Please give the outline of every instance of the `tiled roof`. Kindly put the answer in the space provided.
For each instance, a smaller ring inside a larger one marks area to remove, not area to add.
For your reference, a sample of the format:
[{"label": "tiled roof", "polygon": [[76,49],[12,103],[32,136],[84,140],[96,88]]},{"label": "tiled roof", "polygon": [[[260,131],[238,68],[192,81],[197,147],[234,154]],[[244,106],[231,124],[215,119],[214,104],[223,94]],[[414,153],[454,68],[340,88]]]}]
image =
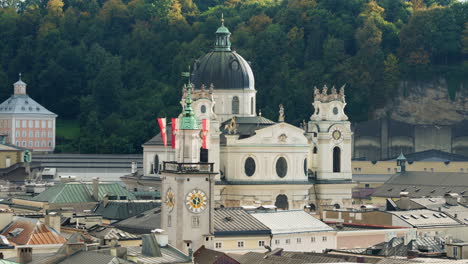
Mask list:
[{"label": "tiled roof", "polygon": [[18,115],[16,114],[25,115],[43,115],[47,116],[56,117],[57,115],[49,111],[27,95],[12,95],[11,97],[0,104],[0,114],[13,114]]},{"label": "tiled roof", "polygon": [[432,172],[423,172],[406,171],[406,172],[397,174],[392,177],[375,191],[373,195],[375,197],[390,197],[395,198],[400,196],[400,192],[408,192],[410,197],[414,198],[421,197],[442,197],[447,193],[458,193],[461,195],[468,195],[468,174],[464,173],[454,173]]},{"label": "tiled roof", "polygon": [[21,217],[16,216],[11,223],[2,230],[1,234],[5,236],[12,243],[19,245],[31,245],[54,244],[62,244],[66,242],[65,238],[53,229],[36,219]]},{"label": "tiled roof", "polygon": [[147,201],[143,202],[138,201],[132,202],[134,201],[126,201],[122,202],[108,202],[105,206],[102,202],[95,211],[95,213],[101,214],[103,218],[115,220],[123,220],[133,216],[137,215],[146,211],[160,206],[160,204],[152,201],[148,202]]},{"label": "tiled roof", "polygon": [[251,215],[271,229],[272,234],[294,233],[303,232],[331,231],[335,230],[334,229],[302,210],[292,210],[290,211],[264,212],[265,213],[252,213]]},{"label": "tiled roof", "polygon": [[141,236],[139,235],[132,234],[119,229],[115,227],[105,226],[101,226],[98,225],[91,227],[88,231],[89,234],[97,238],[108,240],[116,239],[117,240],[126,240],[141,239]]},{"label": "tiled roof", "polygon": [[270,230],[269,228],[243,209],[239,208],[216,208],[214,212],[214,230],[215,236],[233,235],[264,234],[271,234]]},{"label": "tiled roof", "polygon": [[[82,203],[95,202],[95,200],[92,196],[92,183],[71,182],[73,183],[60,183],[53,186],[47,189],[43,192],[33,198],[32,200],[37,201],[43,201],[51,203]],[[103,199],[107,195],[111,195],[124,196],[128,198],[126,199],[134,200],[135,196],[122,187],[119,183],[99,183],[99,199]]]},{"label": "tiled roof", "polygon": [[194,264],[207,264],[207,263],[211,264],[215,263],[230,264],[239,264],[239,262],[234,259],[226,254],[226,253],[209,249],[205,248],[205,246],[201,246],[198,250],[195,251],[193,255],[194,259]]},{"label": "tiled roof", "polygon": [[424,209],[419,210],[399,211],[387,211],[396,216],[403,221],[414,227],[420,227],[441,226],[461,226],[462,224],[458,221],[447,215],[442,212]]},{"label": "tiled roof", "polygon": [[129,218],[118,222],[112,225],[118,228],[127,232],[135,234],[147,234],[152,232],[150,231],[161,227],[161,213],[160,208],[155,208],[157,209],[152,209],[144,212],[135,216]]}]

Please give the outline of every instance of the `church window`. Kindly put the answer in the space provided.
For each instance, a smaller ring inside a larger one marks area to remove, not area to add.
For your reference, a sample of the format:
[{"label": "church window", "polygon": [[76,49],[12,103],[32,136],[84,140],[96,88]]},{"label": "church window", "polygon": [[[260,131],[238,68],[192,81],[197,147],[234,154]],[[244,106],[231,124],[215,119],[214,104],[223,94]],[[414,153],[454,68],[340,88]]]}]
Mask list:
[{"label": "church window", "polygon": [[340,172],[341,170],[341,153],[341,149],[339,147],[335,147],[333,150],[333,172]]},{"label": "church window", "polygon": [[197,216],[192,216],[192,228],[199,228],[200,224],[200,218]]},{"label": "church window", "polygon": [[202,105],[200,110],[202,114],[203,113],[206,113],[206,106],[204,105]]},{"label": "church window", "polygon": [[236,96],[234,96],[232,100],[232,114],[239,114],[239,98]]},{"label": "church window", "polygon": [[276,172],[278,176],[282,178],[286,176],[288,167],[286,159],[283,157],[281,157],[277,160],[276,165]]},{"label": "church window", "polygon": [[251,115],[255,114],[254,113],[254,99],[255,98],[251,97],[250,108]]},{"label": "church window", "polygon": [[159,157],[157,154],[154,156],[153,165],[153,173],[155,174],[159,174]]},{"label": "church window", "polygon": [[251,176],[255,173],[256,169],[256,165],[255,161],[252,157],[248,157],[245,162],[244,170],[245,168],[245,174],[250,177]]},{"label": "church window", "polygon": [[307,177],[308,173],[307,159],[307,157],[305,160],[304,158],[304,173]]},{"label": "church window", "polygon": [[339,112],[337,107],[335,107],[333,108],[333,112],[336,116],[338,113]]},{"label": "church window", "polygon": [[282,194],[281,194],[276,197],[275,205],[278,209],[282,209],[287,210],[289,206],[288,201],[288,197],[286,195]]}]

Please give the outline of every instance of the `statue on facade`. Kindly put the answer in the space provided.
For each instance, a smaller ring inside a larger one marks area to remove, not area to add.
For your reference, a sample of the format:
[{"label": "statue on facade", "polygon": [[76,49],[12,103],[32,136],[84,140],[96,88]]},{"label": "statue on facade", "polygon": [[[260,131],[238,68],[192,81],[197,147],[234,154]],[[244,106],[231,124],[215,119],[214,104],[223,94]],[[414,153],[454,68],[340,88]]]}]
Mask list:
[{"label": "statue on facade", "polygon": [[237,128],[236,117],[234,117],[236,116],[232,117],[229,123],[225,125],[225,127],[223,128],[227,129],[227,131],[229,135],[236,134],[237,132]]},{"label": "statue on facade", "polygon": [[278,121],[280,122],[284,122],[285,121],[285,117],[284,108],[282,104],[280,104],[279,107],[279,117]]}]

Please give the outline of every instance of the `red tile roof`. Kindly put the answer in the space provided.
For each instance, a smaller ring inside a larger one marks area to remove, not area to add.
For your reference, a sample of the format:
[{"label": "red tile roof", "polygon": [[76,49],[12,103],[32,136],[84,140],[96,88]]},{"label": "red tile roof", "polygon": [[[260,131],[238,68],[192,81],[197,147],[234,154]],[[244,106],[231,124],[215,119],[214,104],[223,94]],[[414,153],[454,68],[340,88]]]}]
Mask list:
[{"label": "red tile roof", "polygon": [[[5,228],[2,230],[1,234],[5,236],[12,244],[19,245],[31,245],[54,244],[62,244],[66,242],[66,239],[60,234],[53,229],[38,220],[29,218],[21,217],[14,217],[13,221]],[[15,229],[19,231],[17,235],[15,235],[9,233],[14,232]]]}]

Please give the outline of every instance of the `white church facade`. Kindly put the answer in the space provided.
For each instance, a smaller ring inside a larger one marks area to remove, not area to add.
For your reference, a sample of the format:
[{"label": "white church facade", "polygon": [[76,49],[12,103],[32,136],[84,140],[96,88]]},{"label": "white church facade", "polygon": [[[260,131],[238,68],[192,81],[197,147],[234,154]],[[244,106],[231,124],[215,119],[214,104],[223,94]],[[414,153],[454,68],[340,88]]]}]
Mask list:
[{"label": "white church facade", "polygon": [[[179,124],[173,138],[177,140],[175,148],[171,148],[172,135],[171,124],[167,126],[168,146],[164,146],[159,134],[144,144],[144,176],[160,179],[163,203],[167,203],[167,192],[177,188],[179,200],[190,193],[187,186],[193,189],[196,184],[206,184],[207,178],[212,185],[201,187],[214,207],[228,207],[274,205],[279,209],[328,208],[350,207],[352,192],[351,149],[352,132],[345,111],[346,102],[343,87],[338,91],[333,87],[329,92],[326,86],[321,91],[315,87],[313,104],[315,111],[311,116],[309,122],[300,128],[284,122],[284,109],[280,105],[280,114],[277,122],[267,119],[256,112],[256,93],[254,76],[248,62],[230,48],[230,32],[223,24],[216,32],[215,48],[195,62],[192,74],[193,92],[189,83],[188,90],[185,86],[181,102],[184,112],[187,107],[187,95],[190,99],[190,107],[195,119],[199,122],[203,119],[210,120],[208,150],[201,149],[199,144],[193,145],[193,137],[181,137],[184,114],[179,115]],[[183,188],[175,186],[176,178],[167,175],[168,161],[184,160],[179,153],[187,153],[189,148],[193,152],[198,151],[193,162],[212,164],[214,173],[191,182],[185,182]],[[168,228],[176,228],[180,224],[174,223],[174,227]],[[167,228],[167,221],[175,221],[164,219]]]}]

